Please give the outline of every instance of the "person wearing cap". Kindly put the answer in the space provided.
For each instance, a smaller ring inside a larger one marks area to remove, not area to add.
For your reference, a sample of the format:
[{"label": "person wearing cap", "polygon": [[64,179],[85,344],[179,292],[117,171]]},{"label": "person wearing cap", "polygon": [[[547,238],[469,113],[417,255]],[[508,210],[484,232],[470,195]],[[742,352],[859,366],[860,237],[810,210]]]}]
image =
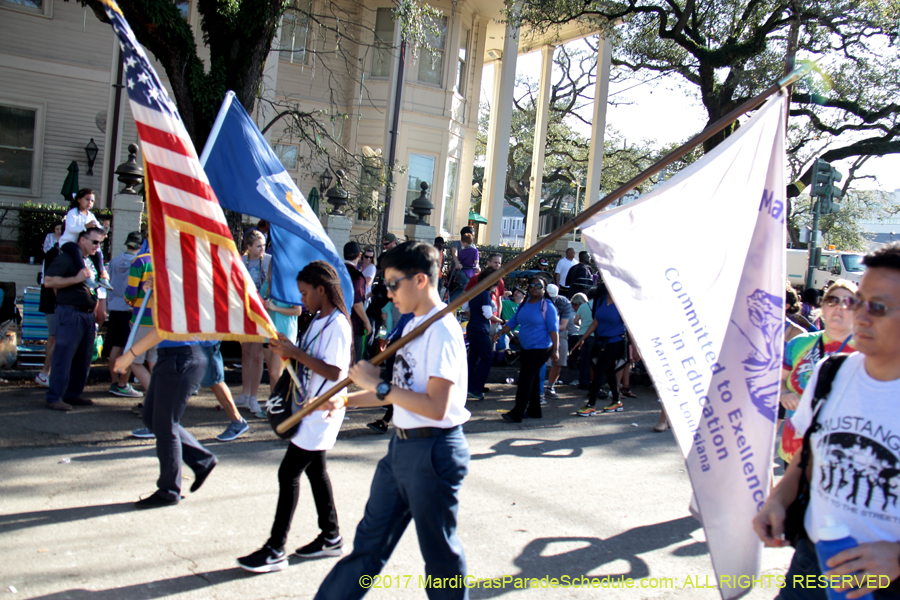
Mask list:
[{"label": "person wearing cap", "polygon": [[550,283],[547,287],[547,294],[557,308],[559,320],[559,327],[558,358],[552,362],[546,385],[545,395],[553,399],[559,397],[554,388],[559,377],[562,367],[567,366],[568,348],[568,326],[574,319],[575,313],[569,300],[561,294],[558,286]]},{"label": "person wearing cap", "polygon": [[397,246],[398,241],[396,235],[392,233],[388,232],[383,235],[382,241],[382,252],[386,252],[392,249]]},{"label": "person wearing cap", "polygon": [[125,250],[109,262],[108,267],[112,289],[108,296],[109,317],[107,327],[106,343],[111,347],[109,358],[109,363],[111,382],[109,393],[116,396],[132,398],[142,397],[143,394],[133,389],[129,383],[130,369],[123,373],[116,373],[114,369],[115,360],[123,353],[131,330],[130,322],[132,313],[131,307],[126,302],[124,296],[127,287],[130,267],[143,241],[139,230],[128,233],[125,243]]}]

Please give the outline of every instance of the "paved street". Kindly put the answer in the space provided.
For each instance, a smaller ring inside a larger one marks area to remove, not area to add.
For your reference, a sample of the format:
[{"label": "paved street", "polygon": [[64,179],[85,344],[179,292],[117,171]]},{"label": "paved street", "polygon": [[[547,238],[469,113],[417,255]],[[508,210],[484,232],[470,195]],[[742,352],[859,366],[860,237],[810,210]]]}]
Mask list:
[{"label": "paved street", "polygon": [[[215,399],[203,394],[193,399],[185,415],[184,424],[219,456],[220,463],[203,488],[176,507],[139,512],[132,509],[132,502],[153,491],[158,467],[152,442],[126,437],[141,422],[130,410],[136,401],[108,397],[101,383],[88,390],[98,405],[62,414],[43,409],[43,390],[26,382],[0,387],[0,417],[3,427],[0,455],[0,588],[7,598],[119,600],[162,598],[231,599],[311,598],[336,559],[303,560],[293,556],[289,570],[254,576],[235,567],[235,558],[257,549],[267,539],[277,495],[276,471],[285,447],[262,421],[251,422],[251,435],[225,444],[212,439],[226,426],[225,413],[214,411]],[[701,526],[689,514],[690,485],[671,433],[653,433],[659,406],[651,389],[641,387],[625,412],[588,418],[572,416],[584,398],[565,386],[559,400],[546,407],[544,419],[514,426],[499,419],[498,409],[509,409],[513,387],[495,385],[485,401],[469,405],[474,414],[467,430],[473,460],[461,493],[460,531],[473,578],[512,578],[500,589],[473,589],[470,597],[573,598],[719,598],[718,590],[685,586],[715,584]],[[364,428],[381,411],[360,409],[349,414],[336,448],[327,455],[343,534],[350,543],[362,513],[375,463],[385,452],[388,439]],[[426,597],[418,582],[424,570],[413,528],[407,531],[383,573],[387,578],[366,597]],[[565,576],[601,581],[606,576],[638,579],[635,589],[513,589],[517,578],[561,578]],[[318,534],[309,485],[304,481],[288,548],[293,550]],[[783,574],[792,551],[764,550],[763,574]],[[749,598],[772,598],[776,589],[754,589]],[[643,585],[667,585],[670,589],[639,588]],[[668,584],[650,578],[673,578]]]}]

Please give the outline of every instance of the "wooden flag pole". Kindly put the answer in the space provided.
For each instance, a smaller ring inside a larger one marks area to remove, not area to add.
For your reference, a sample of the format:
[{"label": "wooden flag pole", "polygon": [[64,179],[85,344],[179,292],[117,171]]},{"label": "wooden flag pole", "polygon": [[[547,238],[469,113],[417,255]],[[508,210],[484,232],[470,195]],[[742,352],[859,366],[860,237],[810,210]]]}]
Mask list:
[{"label": "wooden flag pole", "polygon": [[[448,314],[452,314],[465,303],[492,286],[503,277],[549,247],[569,232],[588,221],[603,209],[626,194],[673,162],[679,159],[735,121],[742,115],[759,107],[771,96],[793,84],[809,71],[811,66],[805,65],[796,69],[758,95],[732,110],[680,147],[672,151],[653,165],[618,188],[596,204],[589,207],[574,219],[561,226],[488,277],[479,280],[478,284],[458,297],[451,303],[381,352],[369,361],[372,365],[379,365],[406,344],[424,333],[431,324]],[[307,415],[318,408],[351,383],[350,378],[345,378],[321,396],[311,400],[277,427],[277,431],[282,434],[294,426]]]}]

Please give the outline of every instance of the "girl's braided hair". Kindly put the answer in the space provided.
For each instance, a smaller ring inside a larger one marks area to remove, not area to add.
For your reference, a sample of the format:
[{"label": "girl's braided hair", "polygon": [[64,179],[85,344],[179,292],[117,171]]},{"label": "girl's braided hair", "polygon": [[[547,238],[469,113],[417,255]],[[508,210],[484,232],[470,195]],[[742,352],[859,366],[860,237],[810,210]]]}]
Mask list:
[{"label": "girl's braided hair", "polygon": [[[343,297],[343,289],[337,272],[332,265],[324,261],[313,261],[305,266],[297,275],[297,281],[315,287],[322,286],[328,299],[335,307],[339,311],[343,314],[349,323],[350,321],[350,316]],[[351,356],[353,356],[353,350],[351,347]]]}]

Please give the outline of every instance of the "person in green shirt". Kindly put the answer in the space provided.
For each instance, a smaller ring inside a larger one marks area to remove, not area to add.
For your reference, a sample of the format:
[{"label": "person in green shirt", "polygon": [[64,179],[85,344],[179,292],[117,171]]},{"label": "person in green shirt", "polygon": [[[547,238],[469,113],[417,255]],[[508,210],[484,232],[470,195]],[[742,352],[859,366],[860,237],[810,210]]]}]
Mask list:
[{"label": "person in green shirt", "polygon": [[[514,316],[525,297],[525,292],[519,288],[514,288],[510,297],[504,297],[501,301],[500,317],[504,324]],[[495,351],[500,353],[500,359],[503,360],[506,351],[509,350],[510,342],[510,335],[505,335],[500,338],[495,347]]]}]

